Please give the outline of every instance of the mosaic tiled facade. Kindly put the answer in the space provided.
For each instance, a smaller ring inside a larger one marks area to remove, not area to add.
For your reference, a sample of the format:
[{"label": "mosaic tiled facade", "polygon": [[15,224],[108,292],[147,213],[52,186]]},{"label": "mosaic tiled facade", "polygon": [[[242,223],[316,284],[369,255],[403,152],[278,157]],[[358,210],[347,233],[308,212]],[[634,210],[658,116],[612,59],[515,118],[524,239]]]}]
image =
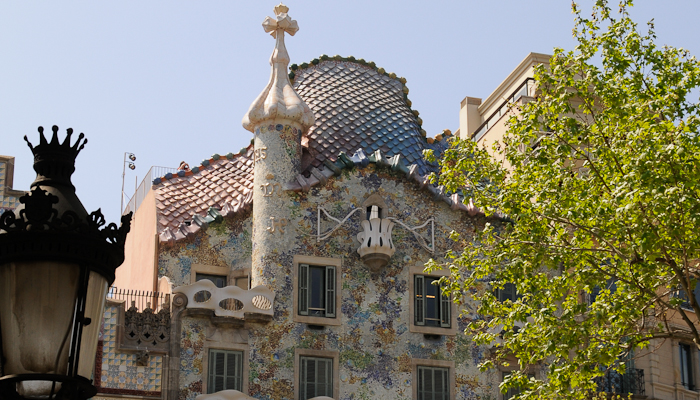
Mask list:
[{"label": "mosaic tiled facade", "polygon": [[[485,222],[483,218],[475,218],[462,211],[453,211],[446,203],[437,201],[398,173],[371,164],[365,168],[357,168],[329,181],[325,187],[292,196],[293,207],[289,210],[291,246],[283,248],[288,242],[282,240],[273,257],[268,257],[267,280],[276,284],[275,319],[267,324],[248,323],[242,328],[230,328],[231,332],[244,331],[248,338],[249,358],[248,394],[261,399],[292,399],[294,391],[294,357],[296,349],[323,349],[337,352],[339,359],[340,399],[411,398],[413,380],[411,365],[418,360],[447,360],[455,362],[456,395],[458,399],[496,398],[498,379],[493,375],[479,372],[477,365],[486,355],[487,349],[474,345],[464,334],[429,336],[411,331],[412,318],[409,312],[411,276],[411,267],[422,269],[422,265],[431,255],[410,232],[402,228],[394,229],[394,242],[397,249],[388,266],[375,275],[363,264],[356,250],[359,243],[355,239],[362,218],[358,213],[326,240],[319,243],[316,237],[318,206],[328,209],[334,217],[341,218],[359,206],[368,194],[377,194],[385,200],[389,216],[415,227],[433,217],[435,221],[435,249],[438,256],[456,245],[447,238],[451,230],[468,233]],[[164,249],[159,256],[159,272],[172,278],[176,285],[190,281],[190,266],[196,264],[228,265],[235,269],[249,266],[239,255],[250,257],[251,243],[242,244],[250,238],[251,218],[247,216],[210,223],[207,229]],[[340,325],[314,330],[306,324],[293,321],[293,259],[295,255],[335,258],[342,259],[341,282]],[[201,316],[183,317],[180,356],[179,399],[192,400],[203,392],[205,368],[204,357],[208,348],[217,348],[210,339],[213,333],[225,328]],[[458,319],[458,331],[462,331],[468,322],[478,316],[468,312]],[[322,217],[322,230],[329,230],[335,224]],[[430,242],[430,229],[417,231]]]},{"label": "mosaic tiled facade", "polygon": [[120,351],[118,333],[121,313],[123,314],[123,304],[109,302],[106,306],[98,344],[98,354],[96,362],[95,383],[100,393],[139,396],[160,396],[162,388],[165,356],[157,354],[150,354],[146,365],[139,365],[136,351]]}]

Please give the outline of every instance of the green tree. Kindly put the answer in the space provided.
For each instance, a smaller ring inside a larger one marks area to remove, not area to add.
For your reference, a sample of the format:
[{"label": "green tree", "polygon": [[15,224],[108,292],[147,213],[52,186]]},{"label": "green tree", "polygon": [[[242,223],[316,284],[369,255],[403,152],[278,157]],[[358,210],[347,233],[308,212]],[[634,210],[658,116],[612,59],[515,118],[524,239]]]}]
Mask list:
[{"label": "green tree", "polygon": [[[461,190],[489,215],[501,215],[506,223],[488,225],[477,233],[473,243],[465,240],[463,253],[449,253],[445,266],[431,261],[429,268],[448,267],[453,274],[443,282],[455,294],[466,294],[475,300],[477,317],[466,330],[479,343],[493,347],[492,356],[481,367],[488,368],[514,355],[524,372],[511,375],[504,386],[521,387],[526,398],[585,398],[597,389],[594,380],[610,367],[624,373],[623,359],[634,351],[654,351],[649,341],[677,337],[690,338],[700,346],[698,318],[700,306],[692,294],[699,274],[697,261],[700,247],[700,146],[697,89],[700,83],[700,64],[684,49],[656,46],[653,23],[643,33],[627,12],[633,1],[623,0],[613,11],[607,0],[597,0],[589,18],[573,3],[576,24],[573,33],[578,43],[574,51],[555,50],[549,66],[536,68],[537,96],[533,101],[514,107],[506,138],[495,149],[508,163],[499,163],[473,141],[455,139],[440,161],[441,173],[435,179],[449,191]],[[520,296],[516,301],[499,301],[493,292],[507,283],[514,283]],[[543,366],[545,379],[529,380],[523,369],[530,364]],[[677,293],[686,294],[691,312]],[[591,305],[587,300],[595,291],[596,296]],[[453,240],[463,240],[454,232]]]}]

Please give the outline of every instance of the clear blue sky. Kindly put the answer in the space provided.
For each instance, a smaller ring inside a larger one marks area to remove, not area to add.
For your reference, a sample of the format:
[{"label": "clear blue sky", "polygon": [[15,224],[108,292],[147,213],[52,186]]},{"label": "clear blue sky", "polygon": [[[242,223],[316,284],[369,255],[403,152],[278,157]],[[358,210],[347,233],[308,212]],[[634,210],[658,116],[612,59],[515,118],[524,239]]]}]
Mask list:
[{"label": "clear blue sky", "polygon": [[[130,196],[136,179],[140,181],[151,165],[176,167],[183,159],[193,166],[215,153],[235,152],[249,144],[252,134],[241,127],[241,118],[270,78],[268,61],[275,42],[260,26],[265,17],[273,14],[274,1],[166,1],[3,1],[0,6],[0,154],[16,156],[14,189],[27,189],[34,178],[31,153],[22,139],[26,134],[34,144],[38,141],[37,126],[58,125],[63,133],[68,126],[85,133],[90,141],[79,156],[73,181],[88,212],[101,207],[110,221],[118,221],[123,155],[125,151],[136,153],[137,170],[125,174]],[[447,128],[457,130],[459,103],[465,96],[486,97],[529,52],[551,53],[554,46],[572,48],[573,18],[568,0],[493,1],[385,1],[381,0],[325,1],[287,0],[290,16],[298,21],[301,30],[286,42],[293,63],[307,62],[323,54],[361,57],[406,78],[414,108],[419,111],[430,137]],[[640,24],[655,17],[658,42],[686,48],[700,56],[700,41],[697,19],[700,14],[700,2],[688,0],[638,1],[632,14]],[[587,11],[591,1],[580,2]]]}]

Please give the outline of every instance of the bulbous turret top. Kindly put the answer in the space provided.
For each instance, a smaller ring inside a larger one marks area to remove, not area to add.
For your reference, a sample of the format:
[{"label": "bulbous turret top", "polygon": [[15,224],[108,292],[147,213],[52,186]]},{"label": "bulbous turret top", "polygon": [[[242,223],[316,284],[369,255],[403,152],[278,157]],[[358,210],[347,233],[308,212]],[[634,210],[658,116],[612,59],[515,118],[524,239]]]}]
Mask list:
[{"label": "bulbous turret top", "polygon": [[276,18],[266,17],[263,23],[264,30],[272,35],[276,40],[276,45],[270,60],[272,68],[270,81],[267,86],[251,105],[242,122],[244,128],[254,133],[256,127],[267,121],[285,121],[300,124],[304,132],[315,122],[314,116],[311,110],[297,94],[292,87],[288,74],[287,68],[290,60],[284,42],[284,36],[285,32],[293,36],[298,30],[297,22],[287,15],[288,8],[281,3],[274,8]]}]

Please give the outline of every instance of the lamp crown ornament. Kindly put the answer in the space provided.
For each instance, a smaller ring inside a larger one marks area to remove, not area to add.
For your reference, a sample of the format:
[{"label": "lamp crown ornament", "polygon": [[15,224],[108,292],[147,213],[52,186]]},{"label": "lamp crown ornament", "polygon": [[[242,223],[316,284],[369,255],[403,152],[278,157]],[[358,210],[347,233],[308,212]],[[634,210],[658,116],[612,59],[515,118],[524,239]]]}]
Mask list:
[{"label": "lamp crown ornament", "polygon": [[83,133],[79,133],[78,139],[75,143],[71,145],[72,128],[67,128],[67,134],[62,143],[59,141],[58,134],[59,128],[55,124],[52,128],[53,134],[49,143],[44,134],[44,128],[40,126],[38,130],[40,134],[40,143],[34,147],[25,135],[24,138],[32,152],[34,156],[34,168],[38,175],[32,186],[40,184],[45,185],[66,185],[73,186],[70,179],[75,169],[75,161],[78,154],[85,146],[88,141],[85,137]]}]

